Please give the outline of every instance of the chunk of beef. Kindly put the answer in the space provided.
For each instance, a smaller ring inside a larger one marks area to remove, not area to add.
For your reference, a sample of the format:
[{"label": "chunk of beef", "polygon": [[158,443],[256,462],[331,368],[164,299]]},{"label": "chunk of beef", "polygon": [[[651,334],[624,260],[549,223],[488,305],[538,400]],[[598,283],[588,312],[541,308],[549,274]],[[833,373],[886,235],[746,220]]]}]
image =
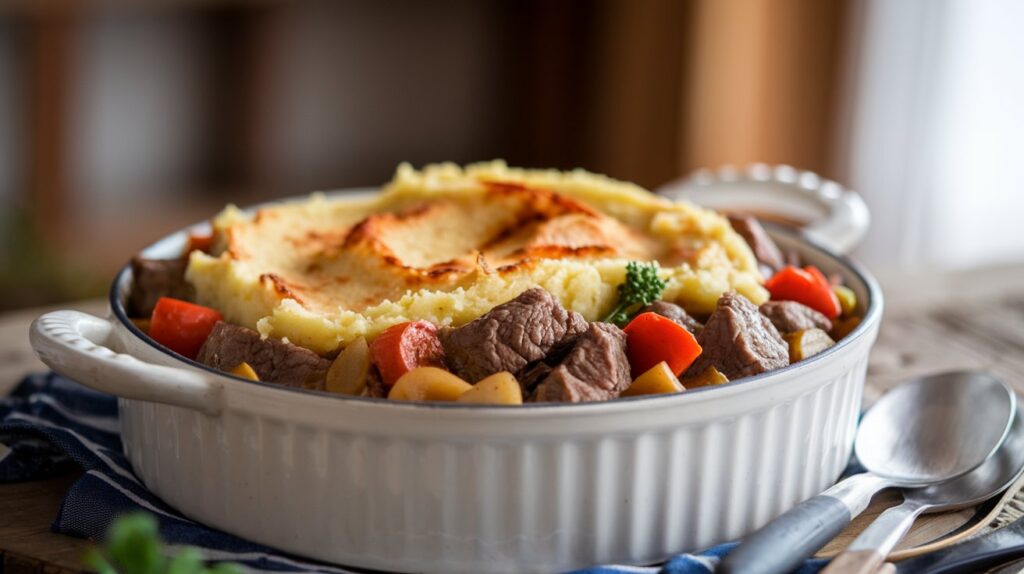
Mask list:
[{"label": "chunk of beef", "polygon": [[307,349],[277,339],[263,338],[254,330],[219,321],[199,351],[197,361],[220,370],[228,371],[243,362],[248,363],[254,370],[261,381],[275,382],[289,386],[315,390],[323,390],[326,373],[330,365],[330,361]]},{"label": "chunk of beef", "polygon": [[714,366],[731,381],[789,365],[788,346],[770,320],[759,312],[759,308],[738,293],[725,293],[718,301],[716,308],[696,338],[704,351],[687,371],[687,376],[701,374],[709,366]]},{"label": "chunk of beef", "polygon": [[187,258],[171,259],[147,259],[137,256],[131,260],[133,283],[127,301],[129,315],[136,317],[147,317],[151,315],[159,297],[169,297],[190,301],[194,295],[193,287],[184,278],[188,262]]},{"label": "chunk of beef", "polygon": [[614,325],[603,323],[592,323],[585,332],[578,337],[573,347],[559,364],[552,369],[538,386],[531,400],[535,402],[581,402],[609,400],[618,397],[631,383],[630,368],[626,353],[626,334]]},{"label": "chunk of beef", "polygon": [[515,374],[529,364],[543,359],[556,348],[569,344],[580,333],[587,329],[587,321],[577,313],[565,310],[551,294],[540,288],[533,288],[524,292],[514,299],[496,307],[481,317],[461,327],[442,331],[441,338],[448,366],[456,374],[472,384],[496,372],[507,371]]},{"label": "chunk of beef", "polygon": [[361,396],[365,397],[380,398],[386,398],[390,389],[384,383],[379,371],[376,366],[371,363],[368,368],[366,383]]},{"label": "chunk of beef", "polygon": [[554,368],[552,365],[557,365],[560,358],[551,357],[535,363],[526,367],[519,372],[516,378],[520,385],[522,391],[523,397],[528,397],[532,395],[540,383],[544,381]]},{"label": "chunk of beef", "polygon": [[730,215],[729,220],[734,230],[743,237],[753,252],[761,267],[762,276],[768,277],[783,267],[786,263],[782,252],[770,237],[757,219],[751,216]]},{"label": "chunk of beef", "polygon": [[817,328],[827,332],[832,329],[832,322],[823,314],[800,303],[793,301],[768,301],[760,306],[760,312],[766,316],[781,334]]},{"label": "chunk of beef", "polygon": [[669,319],[683,327],[693,334],[697,334],[702,329],[703,325],[698,321],[687,313],[681,306],[665,301],[656,301],[642,310],[642,312],[652,312]]}]

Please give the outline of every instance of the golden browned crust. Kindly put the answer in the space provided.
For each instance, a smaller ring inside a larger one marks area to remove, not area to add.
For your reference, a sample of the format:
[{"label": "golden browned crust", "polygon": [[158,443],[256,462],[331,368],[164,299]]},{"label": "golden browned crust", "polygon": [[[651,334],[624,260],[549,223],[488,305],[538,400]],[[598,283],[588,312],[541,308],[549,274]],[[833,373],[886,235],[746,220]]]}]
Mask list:
[{"label": "golden browned crust", "polygon": [[[284,242],[297,253],[308,254],[302,269],[297,272],[280,271],[261,274],[260,280],[267,282],[279,299],[293,299],[305,305],[316,305],[319,294],[328,286],[342,289],[355,278],[347,274],[339,275],[336,263],[343,259],[357,259],[361,265],[392,278],[389,286],[347,302],[354,307],[373,305],[396,294],[394,289],[453,288],[477,273],[513,273],[525,270],[541,259],[590,259],[623,256],[627,250],[638,250],[641,235],[580,201],[526,184],[488,181],[485,196],[472,202],[449,198],[417,203],[395,212],[371,213],[347,229],[306,229],[284,236]],[[427,230],[445,230],[444,219],[458,211],[465,220],[467,212],[479,211],[488,224],[458,230],[466,239],[466,248],[437,261],[411,244],[409,239]],[[243,260],[252,257],[230,228],[228,234],[228,251],[232,259]],[[258,228],[273,220],[273,213],[261,209],[253,218],[252,225]],[[500,204],[502,213],[492,214],[490,204]]]},{"label": "golden browned crust", "polygon": [[327,199],[316,195],[305,201],[267,206],[251,216],[229,207],[213,221],[218,250],[211,255],[193,254],[188,274],[202,303],[219,308],[229,320],[325,353],[358,336],[371,337],[393,323],[417,319],[456,325],[472,319],[532,286],[540,286],[592,321],[611,307],[627,261],[659,261],[668,284],[664,296],[698,311],[712,306],[722,292],[735,289],[755,299],[764,298],[751,252],[722,216],[692,206],[670,202],[630,185],[587,173],[516,170],[497,162],[460,168],[451,165],[431,166],[419,173],[404,165],[380,195],[365,199]]}]

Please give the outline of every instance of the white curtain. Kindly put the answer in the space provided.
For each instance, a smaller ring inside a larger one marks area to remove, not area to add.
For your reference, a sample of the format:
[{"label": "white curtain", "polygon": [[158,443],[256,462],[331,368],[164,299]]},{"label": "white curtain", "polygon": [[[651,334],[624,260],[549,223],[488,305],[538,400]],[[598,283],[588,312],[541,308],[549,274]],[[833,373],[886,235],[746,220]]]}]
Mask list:
[{"label": "white curtain", "polygon": [[965,267],[1024,260],[1024,28],[1024,3],[1016,0],[869,0],[856,4],[849,64],[850,75],[845,87],[838,162],[844,181],[864,195],[873,214],[873,228],[858,254],[870,265],[881,267]]}]

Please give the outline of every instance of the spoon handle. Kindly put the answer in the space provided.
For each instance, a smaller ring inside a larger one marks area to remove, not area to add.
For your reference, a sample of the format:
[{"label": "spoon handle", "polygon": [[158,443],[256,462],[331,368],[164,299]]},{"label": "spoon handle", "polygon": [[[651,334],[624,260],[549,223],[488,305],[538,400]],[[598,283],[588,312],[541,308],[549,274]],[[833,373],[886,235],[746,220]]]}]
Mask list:
[{"label": "spoon handle", "polygon": [[801,503],[750,535],[723,560],[716,571],[719,574],[781,574],[790,572],[841,532],[852,520],[864,510],[873,495],[889,485],[889,481],[868,473],[853,475],[824,492]]},{"label": "spoon handle", "polygon": [[823,570],[820,574],[870,574],[883,564],[886,557],[909,530],[915,520],[924,509],[921,505],[912,501],[907,501],[898,506],[889,508],[880,515],[839,555]]}]

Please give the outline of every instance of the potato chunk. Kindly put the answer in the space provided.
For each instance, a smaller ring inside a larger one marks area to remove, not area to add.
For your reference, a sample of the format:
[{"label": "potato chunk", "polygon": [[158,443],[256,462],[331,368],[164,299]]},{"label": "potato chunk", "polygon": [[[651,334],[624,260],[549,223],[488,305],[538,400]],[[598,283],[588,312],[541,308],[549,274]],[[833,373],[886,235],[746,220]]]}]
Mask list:
[{"label": "potato chunk", "polygon": [[245,362],[244,361],[230,370],[230,374],[255,381],[259,381],[259,378],[252,366]]},{"label": "potato chunk", "polygon": [[369,347],[365,338],[359,337],[344,349],[332,363],[326,375],[325,388],[328,392],[357,396],[361,395],[366,385],[366,381],[370,363]]},{"label": "potato chunk", "polygon": [[522,393],[520,385],[516,378],[509,372],[499,372],[482,379],[458,397],[456,402],[465,403],[503,405],[521,405],[523,401]]},{"label": "potato chunk", "polygon": [[636,378],[633,382],[620,396],[624,397],[657,394],[663,394],[683,392],[685,389],[673,373],[666,362],[662,361],[649,369]]},{"label": "potato chunk", "polygon": [[835,343],[826,332],[820,329],[807,329],[785,335],[785,339],[788,341],[790,350],[790,362],[794,363],[810,357],[819,353],[834,345]]},{"label": "potato chunk", "polygon": [[435,367],[419,367],[409,371],[398,379],[388,394],[388,399],[410,401],[455,401],[465,392],[472,388],[470,384],[457,376],[443,369]]},{"label": "potato chunk", "polygon": [[730,380],[713,366],[709,366],[698,375],[691,376],[683,379],[682,383],[686,388],[690,389],[727,383]]},{"label": "potato chunk", "polygon": [[834,325],[830,334],[834,341],[838,341],[844,338],[858,326],[862,320],[861,317],[852,316],[839,319]]},{"label": "potato chunk", "polygon": [[835,285],[833,290],[839,300],[842,313],[842,316],[847,317],[851,316],[856,311],[857,305],[857,298],[852,289],[842,285]]}]

